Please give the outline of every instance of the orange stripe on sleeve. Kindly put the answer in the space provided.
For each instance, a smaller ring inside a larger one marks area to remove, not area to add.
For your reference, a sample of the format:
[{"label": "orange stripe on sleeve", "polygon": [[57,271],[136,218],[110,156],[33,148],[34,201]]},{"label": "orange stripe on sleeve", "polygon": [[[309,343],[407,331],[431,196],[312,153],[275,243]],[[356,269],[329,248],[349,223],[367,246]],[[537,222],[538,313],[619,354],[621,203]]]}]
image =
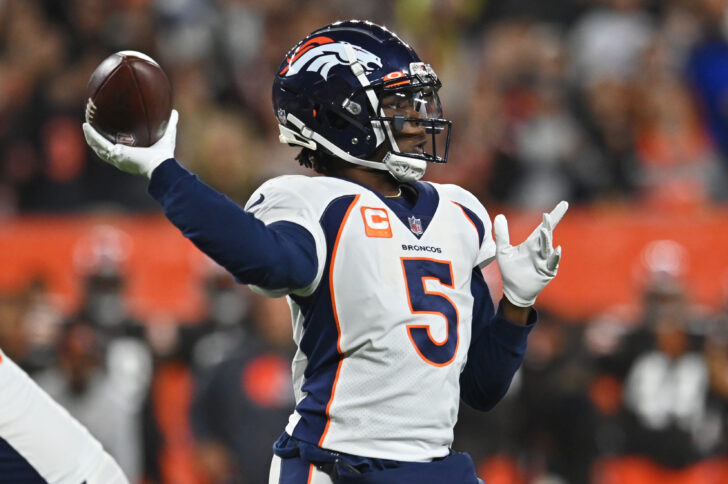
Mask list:
[{"label": "orange stripe on sleeve", "polygon": [[465,217],[470,223],[474,228],[476,232],[476,238],[477,236],[479,241],[480,239],[480,235],[477,227],[473,220],[470,218],[465,210],[458,202],[452,201],[463,213]]}]

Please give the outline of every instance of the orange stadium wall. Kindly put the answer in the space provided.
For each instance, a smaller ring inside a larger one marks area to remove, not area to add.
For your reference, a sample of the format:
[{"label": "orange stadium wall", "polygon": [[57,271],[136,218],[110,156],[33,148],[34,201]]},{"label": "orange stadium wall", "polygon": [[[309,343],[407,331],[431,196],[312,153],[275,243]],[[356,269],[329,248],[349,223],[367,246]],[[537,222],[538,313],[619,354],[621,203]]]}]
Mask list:
[{"label": "orange stadium wall", "polygon": [[[645,247],[655,240],[673,240],[685,248],[681,268],[689,296],[693,302],[713,307],[720,305],[728,283],[728,228],[725,209],[686,215],[632,211],[628,212],[570,211],[557,229],[555,244],[563,245],[564,255],[559,276],[541,295],[538,304],[569,318],[584,318],[616,306],[632,306],[638,302],[640,278],[644,273],[643,255]],[[202,299],[198,289],[204,257],[163,217],[127,217],[115,215],[111,217],[29,217],[6,220],[0,229],[0,292],[11,293],[20,290],[35,277],[42,277],[67,312],[72,311],[80,302],[79,247],[95,227],[108,224],[126,234],[126,258],[122,265],[128,279],[127,294],[134,311],[141,317],[170,316],[183,320],[195,318],[201,309]],[[509,218],[512,243],[520,242],[540,220],[538,214],[511,214]],[[492,269],[485,272],[489,280],[498,281]]]}]

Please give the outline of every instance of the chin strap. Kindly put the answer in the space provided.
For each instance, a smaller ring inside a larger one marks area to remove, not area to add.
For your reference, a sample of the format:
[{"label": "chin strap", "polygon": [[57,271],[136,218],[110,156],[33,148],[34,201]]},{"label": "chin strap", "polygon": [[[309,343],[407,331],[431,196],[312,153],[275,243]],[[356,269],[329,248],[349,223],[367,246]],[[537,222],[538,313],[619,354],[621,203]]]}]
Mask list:
[{"label": "chin strap", "polygon": [[405,156],[399,155],[389,152],[384,157],[383,162],[392,176],[400,182],[412,182],[420,180],[425,172],[427,164],[426,160],[415,159]]},{"label": "chin strap", "polygon": [[[315,149],[319,145],[327,149],[337,157],[345,161],[362,166],[378,170],[387,171],[388,169],[383,163],[379,162],[361,159],[353,156],[343,150],[316,132],[307,127],[301,120],[289,112],[286,119],[298,129],[300,134],[293,132],[297,141],[284,141],[289,143],[304,146],[310,149]],[[293,131],[281,125],[280,125],[281,129],[281,134],[285,130],[291,132]],[[280,140],[283,141],[283,133],[281,135]]]},{"label": "chin strap", "polygon": [[309,128],[295,115],[288,113],[286,119],[299,130],[299,133],[279,124],[280,133],[279,140],[283,143],[293,144],[315,150],[319,145],[327,149],[338,158],[354,164],[381,171],[387,171],[396,179],[401,182],[410,182],[419,180],[424,175],[427,165],[426,161],[388,152],[382,162],[366,160],[352,156],[319,134]]}]

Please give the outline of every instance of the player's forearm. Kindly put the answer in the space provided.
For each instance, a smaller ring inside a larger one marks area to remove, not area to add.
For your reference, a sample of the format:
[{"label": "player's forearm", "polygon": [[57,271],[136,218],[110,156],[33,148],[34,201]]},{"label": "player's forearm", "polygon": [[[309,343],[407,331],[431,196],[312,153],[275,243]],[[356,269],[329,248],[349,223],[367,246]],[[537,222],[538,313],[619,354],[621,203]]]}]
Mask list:
[{"label": "player's forearm", "polygon": [[284,288],[303,288],[313,280],[316,273],[316,254],[314,241],[306,230],[292,223],[280,222],[267,226],[226,197],[203,183],[174,160],[167,160],[154,171],[149,188],[150,194],[162,205],[169,220],[201,250],[233,274],[240,282],[273,289]]}]

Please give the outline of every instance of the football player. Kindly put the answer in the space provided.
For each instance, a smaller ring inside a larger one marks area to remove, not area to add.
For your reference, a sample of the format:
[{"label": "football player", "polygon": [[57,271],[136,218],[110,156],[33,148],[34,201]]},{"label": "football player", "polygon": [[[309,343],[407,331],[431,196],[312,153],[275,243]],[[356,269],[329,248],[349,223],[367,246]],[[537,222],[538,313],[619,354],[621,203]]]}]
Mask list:
[{"label": "football player", "polygon": [[[298,350],[292,366],[296,405],[284,432],[275,445],[270,484],[403,483],[478,483],[471,458],[450,448],[460,400],[487,411],[503,397],[525,353],[527,336],[538,318],[532,307],[538,294],[556,274],[562,249],[552,247],[552,231],[567,209],[566,201],[559,204],[521,245],[511,246],[505,216],[497,216],[493,228],[487,211],[473,195],[458,186],[419,182],[428,163],[446,163],[452,122],[443,119],[438,93],[441,83],[432,67],[422,62],[414,50],[391,31],[369,22],[349,21],[330,24],[308,35],[287,54],[272,86],[274,110],[280,126],[280,142],[299,147],[298,162],[325,176],[280,176],[261,185],[243,209],[202,183],[173,158],[178,113],[173,111],[166,134],[151,148],[114,145],[87,124],[83,126],[87,142],[102,159],[125,171],[150,176],[149,193],[161,203],[168,218],[203,251],[253,289],[268,296],[288,296]],[[496,309],[480,269],[496,258],[501,269],[505,296]]]},{"label": "football player", "polygon": [[54,401],[21,369],[9,358],[0,351],[0,483],[50,484],[128,484],[128,481],[115,461],[92,435],[64,409]]}]

